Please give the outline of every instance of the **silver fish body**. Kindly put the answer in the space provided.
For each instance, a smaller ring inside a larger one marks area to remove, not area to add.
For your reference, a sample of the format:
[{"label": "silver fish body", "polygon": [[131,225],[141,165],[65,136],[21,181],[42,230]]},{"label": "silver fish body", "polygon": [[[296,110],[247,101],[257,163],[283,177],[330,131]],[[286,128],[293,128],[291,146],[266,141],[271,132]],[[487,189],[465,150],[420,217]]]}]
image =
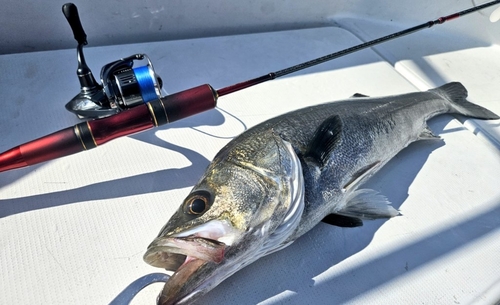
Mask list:
[{"label": "silver fish body", "polygon": [[359,188],[362,184],[407,145],[419,139],[436,138],[428,128],[426,122],[430,118],[443,113],[456,113],[482,119],[498,119],[498,116],[486,109],[466,101],[467,91],[460,83],[450,83],[441,87],[424,92],[377,98],[361,97],[304,108],[266,121],[248,130],[227,144],[216,156],[200,180],[148,249],[144,257],[149,264],[175,271],[160,295],[159,304],[187,304],[195,301],[197,297],[207,292],[238,270],[261,257],[285,247],[323,220],[343,226],[355,226],[360,224],[362,219],[387,218],[398,214],[385,197],[372,190]]}]

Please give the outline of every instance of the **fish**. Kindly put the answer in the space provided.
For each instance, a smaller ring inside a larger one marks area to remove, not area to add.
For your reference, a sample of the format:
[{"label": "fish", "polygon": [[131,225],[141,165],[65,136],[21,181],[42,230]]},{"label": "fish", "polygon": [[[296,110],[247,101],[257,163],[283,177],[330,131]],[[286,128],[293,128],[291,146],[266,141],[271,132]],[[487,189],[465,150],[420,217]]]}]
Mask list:
[{"label": "fish", "polygon": [[452,82],[427,91],[373,98],[357,94],[349,99],[302,108],[271,119],[252,127],[235,138],[218,152],[198,182],[147,249],[143,259],[149,264],[173,272],[158,298],[158,305],[191,304],[234,273],[262,257],[286,247],[322,221],[339,227],[354,227],[362,225],[365,220],[394,217],[400,215],[383,194],[361,186],[400,151],[416,140],[439,139],[428,127],[427,120],[441,114],[450,113],[481,119],[499,119],[498,115],[480,106],[467,101],[467,90],[460,82]]}]

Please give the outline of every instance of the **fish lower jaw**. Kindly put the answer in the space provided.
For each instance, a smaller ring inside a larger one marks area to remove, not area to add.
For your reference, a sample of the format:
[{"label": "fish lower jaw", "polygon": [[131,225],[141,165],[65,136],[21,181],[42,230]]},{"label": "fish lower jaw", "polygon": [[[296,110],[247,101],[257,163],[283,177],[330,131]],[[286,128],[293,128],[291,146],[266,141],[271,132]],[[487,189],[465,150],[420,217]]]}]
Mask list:
[{"label": "fish lower jaw", "polygon": [[185,289],[198,269],[207,263],[207,262],[196,258],[187,256],[185,261],[171,276],[165,285],[157,300],[157,305],[189,304],[193,297],[194,296],[199,293],[199,289],[192,287],[190,292],[186,293]]}]

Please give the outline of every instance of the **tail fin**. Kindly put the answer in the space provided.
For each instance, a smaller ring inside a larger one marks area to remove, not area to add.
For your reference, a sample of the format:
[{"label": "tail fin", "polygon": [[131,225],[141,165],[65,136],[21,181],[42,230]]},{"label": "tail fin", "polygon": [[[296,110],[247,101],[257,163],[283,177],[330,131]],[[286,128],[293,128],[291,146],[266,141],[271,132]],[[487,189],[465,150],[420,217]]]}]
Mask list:
[{"label": "tail fin", "polygon": [[499,119],[500,117],[494,113],[487,109],[481,106],[472,103],[466,100],[466,98],[468,95],[467,89],[459,82],[451,82],[437,88],[429,90],[429,91],[437,94],[450,101],[452,107],[451,112],[455,112],[467,116],[482,119]]}]

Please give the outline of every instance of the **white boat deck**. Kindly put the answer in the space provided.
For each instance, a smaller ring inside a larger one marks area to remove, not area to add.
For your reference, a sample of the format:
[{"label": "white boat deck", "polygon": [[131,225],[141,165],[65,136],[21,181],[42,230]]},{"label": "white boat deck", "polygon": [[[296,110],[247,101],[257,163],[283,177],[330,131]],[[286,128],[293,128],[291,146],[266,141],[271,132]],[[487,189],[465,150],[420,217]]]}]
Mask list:
[{"label": "white boat deck", "polygon": [[[222,97],[215,109],[160,128],[116,140],[92,150],[30,167],[0,174],[0,304],[107,304],[130,283],[145,274],[163,271],[143,263],[142,257],[148,245],[177,208],[218,150],[239,133],[267,119],[298,108],[348,97],[357,92],[374,97],[428,89],[452,81],[461,81],[469,91],[470,100],[500,114],[500,46],[460,35],[442,25],[377,47],[355,53],[298,73]],[[253,263],[228,279],[200,300],[201,304],[494,304],[500,299],[500,121],[483,122],[445,115],[429,121],[430,128],[444,141],[423,141],[410,145],[368,182],[369,186],[385,195],[403,215],[389,220],[368,221],[360,228],[341,228],[321,224],[287,248]],[[164,82],[165,95],[206,83],[220,88],[274,71],[403,29],[405,25],[351,18],[337,19],[338,26],[231,36],[85,48],[87,62],[97,77],[102,64],[136,53],[147,53]],[[78,91],[75,49],[0,55],[0,151],[80,122],[63,107]],[[153,284],[139,294],[133,304],[154,304],[163,284]],[[500,36],[500,24],[490,23],[497,31]]]}]

